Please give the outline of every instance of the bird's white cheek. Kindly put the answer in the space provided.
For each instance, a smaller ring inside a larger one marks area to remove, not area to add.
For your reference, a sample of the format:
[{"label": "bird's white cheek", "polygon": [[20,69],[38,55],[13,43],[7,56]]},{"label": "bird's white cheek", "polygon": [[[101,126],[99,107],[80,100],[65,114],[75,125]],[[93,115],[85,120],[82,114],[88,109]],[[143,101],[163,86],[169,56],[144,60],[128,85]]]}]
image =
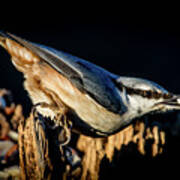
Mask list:
[{"label": "bird's white cheek", "polygon": [[143,115],[144,114],[148,112],[152,110],[151,109],[154,105],[157,102],[153,99],[143,98],[143,97],[136,95],[132,96],[128,96],[129,100],[130,104],[129,102],[130,106],[129,104],[131,110],[135,112],[141,111]]},{"label": "bird's white cheek", "polygon": [[132,109],[139,109],[137,108],[141,107],[145,106],[144,101],[141,101],[143,100],[139,97],[135,95],[133,96],[128,96],[129,100],[129,104]]}]

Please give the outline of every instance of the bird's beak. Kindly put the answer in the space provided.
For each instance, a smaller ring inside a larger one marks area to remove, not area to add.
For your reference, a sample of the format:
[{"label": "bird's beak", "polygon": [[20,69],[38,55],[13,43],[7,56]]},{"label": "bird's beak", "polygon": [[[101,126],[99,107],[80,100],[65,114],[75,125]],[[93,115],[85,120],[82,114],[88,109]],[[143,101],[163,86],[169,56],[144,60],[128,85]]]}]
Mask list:
[{"label": "bird's beak", "polygon": [[160,104],[164,105],[168,107],[168,109],[176,110],[180,110],[180,95],[174,95],[173,97],[163,101],[164,102],[157,103]]}]

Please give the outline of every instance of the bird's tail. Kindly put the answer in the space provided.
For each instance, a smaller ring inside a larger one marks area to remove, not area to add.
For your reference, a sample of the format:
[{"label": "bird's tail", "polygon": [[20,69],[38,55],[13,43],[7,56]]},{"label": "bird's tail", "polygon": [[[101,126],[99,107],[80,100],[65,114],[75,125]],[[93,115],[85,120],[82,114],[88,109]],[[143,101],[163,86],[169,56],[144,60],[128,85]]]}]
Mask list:
[{"label": "bird's tail", "polygon": [[23,72],[29,68],[27,67],[31,67],[32,64],[39,61],[39,57],[37,56],[33,53],[27,48],[26,48],[24,44],[28,42],[9,33],[5,33],[0,31],[0,45],[10,54],[12,58],[11,58],[13,63],[19,71]]},{"label": "bird's tail", "polygon": [[15,42],[15,38],[14,40],[13,35],[12,37],[10,33],[6,33],[2,31],[0,31],[0,45],[6,49],[7,49],[6,45],[7,47],[7,41],[6,43],[7,39],[8,39]]},{"label": "bird's tail", "polygon": [[5,44],[6,34],[0,31],[0,45],[5,48]]}]

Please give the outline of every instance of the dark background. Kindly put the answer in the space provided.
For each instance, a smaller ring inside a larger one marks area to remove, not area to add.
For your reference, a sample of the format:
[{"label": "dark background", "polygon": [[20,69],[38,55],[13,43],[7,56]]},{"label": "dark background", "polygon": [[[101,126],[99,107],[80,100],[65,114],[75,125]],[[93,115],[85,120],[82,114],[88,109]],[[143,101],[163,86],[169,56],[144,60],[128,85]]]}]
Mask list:
[{"label": "dark background", "polygon": [[[42,18],[29,21],[25,23],[22,18],[17,23],[13,17],[8,21],[1,21],[0,30],[8,31],[29,40],[56,48],[70,53],[90,61],[110,71],[119,75],[140,77],[155,81],[170,91],[176,93],[180,93],[180,45],[180,30],[178,18],[170,17],[167,18],[163,16],[153,18],[149,17],[141,20],[132,17],[128,20],[121,21],[121,18],[116,16],[99,16],[82,20],[83,13],[81,16],[62,17],[57,20],[52,19],[46,21]],[[127,176],[140,177],[146,177],[142,172],[148,173],[151,178],[156,177],[157,174],[165,177],[168,175],[174,176],[178,175],[178,169],[180,157],[179,137],[169,138],[167,147],[164,154],[155,158],[134,156],[128,156],[122,157],[122,164],[119,164],[119,169],[116,174],[120,173],[125,174],[127,171]],[[16,71],[9,59],[9,55],[0,47],[0,87],[9,89],[13,92],[16,103],[24,103],[25,114],[29,111],[31,105],[24,90],[22,85],[23,79],[22,74]]]}]

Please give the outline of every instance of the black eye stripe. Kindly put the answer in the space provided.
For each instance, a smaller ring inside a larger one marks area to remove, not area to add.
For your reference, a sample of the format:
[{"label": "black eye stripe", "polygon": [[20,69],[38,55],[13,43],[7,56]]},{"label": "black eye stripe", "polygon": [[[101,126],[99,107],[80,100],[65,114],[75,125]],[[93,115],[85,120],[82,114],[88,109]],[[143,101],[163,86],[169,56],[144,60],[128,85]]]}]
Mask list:
[{"label": "black eye stripe", "polygon": [[161,98],[168,99],[173,97],[173,95],[169,93],[160,93],[156,91],[152,92],[154,91],[149,90],[145,90],[135,89],[127,87],[124,88],[126,88],[126,92],[131,95],[139,95],[146,98],[151,99],[159,99]]},{"label": "black eye stripe", "polygon": [[159,99],[161,98],[165,99],[169,99],[173,97],[173,94],[169,93],[163,93],[163,92],[161,93],[156,91],[148,90],[135,89],[130,87],[128,87],[121,83],[116,81],[113,81],[118,89],[122,92],[124,87],[125,89],[127,94],[133,95],[137,95],[150,99]]}]

